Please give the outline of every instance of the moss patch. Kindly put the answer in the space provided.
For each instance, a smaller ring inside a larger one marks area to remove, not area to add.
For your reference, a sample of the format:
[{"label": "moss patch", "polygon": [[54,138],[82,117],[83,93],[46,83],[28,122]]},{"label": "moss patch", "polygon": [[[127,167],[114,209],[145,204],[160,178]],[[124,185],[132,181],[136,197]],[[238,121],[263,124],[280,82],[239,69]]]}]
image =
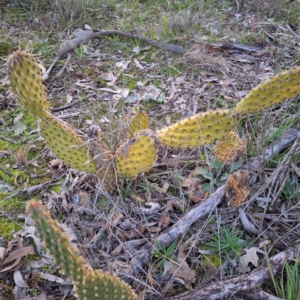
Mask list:
[{"label": "moss patch", "polygon": [[0,192],[0,210],[9,213],[20,213],[24,211],[26,203],[21,197],[13,197],[5,199],[10,195],[7,193]]},{"label": "moss patch", "polygon": [[19,224],[13,221],[11,221],[4,217],[0,217],[0,218],[1,236],[5,238],[11,239],[13,233],[21,229],[22,228],[22,224]]}]

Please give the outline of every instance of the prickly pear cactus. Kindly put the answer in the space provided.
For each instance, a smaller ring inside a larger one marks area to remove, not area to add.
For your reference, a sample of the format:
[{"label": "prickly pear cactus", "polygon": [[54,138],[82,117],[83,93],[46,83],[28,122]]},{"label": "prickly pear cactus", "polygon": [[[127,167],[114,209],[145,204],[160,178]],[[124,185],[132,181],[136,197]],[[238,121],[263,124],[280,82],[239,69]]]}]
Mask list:
[{"label": "prickly pear cactus", "polygon": [[15,96],[18,103],[35,116],[40,118],[40,125],[41,133],[49,147],[56,156],[61,159],[69,166],[78,170],[95,174],[107,187],[108,191],[113,191],[116,186],[116,181],[114,172],[112,167],[113,163],[112,159],[113,157],[110,151],[98,135],[96,140],[84,142],[70,126],[55,117],[50,113],[48,104],[38,65],[33,57],[28,53],[21,51],[17,51],[8,58],[8,73],[11,89]]},{"label": "prickly pear cactus", "polygon": [[57,265],[61,266],[61,271],[68,276],[69,279],[73,281],[75,290],[78,298],[84,300],[95,299],[93,300],[112,299],[136,300],[140,299],[127,284],[122,281],[116,276],[104,273],[100,270],[95,272],[84,265],[82,257],[78,257],[78,251],[71,245],[67,236],[63,234],[57,222],[51,218],[49,213],[45,209],[38,201],[32,200],[27,203],[27,209],[34,221],[40,236],[53,257]]},{"label": "prickly pear cactus", "polygon": [[49,114],[48,116],[41,119],[40,125],[41,133],[47,144],[53,153],[71,167],[85,172],[96,173],[97,169],[97,165],[89,151],[88,145],[85,144],[72,128],[58,119],[53,116]]},{"label": "prickly pear cactus", "polygon": [[136,300],[140,299],[132,290],[126,283],[122,282],[119,278],[114,275],[108,274],[101,271],[94,271],[96,272],[91,272],[86,276],[83,284],[77,285],[74,288],[79,299],[88,300],[92,300],[114,299]]},{"label": "prickly pear cactus", "polygon": [[139,111],[141,112],[136,113],[131,122],[129,128],[129,139],[132,139],[135,133],[136,133],[141,130],[145,130],[145,129],[149,128],[149,119],[147,113],[143,111]]},{"label": "prickly pear cactus", "polygon": [[155,139],[154,135],[152,131],[148,129],[149,130],[140,131],[134,135],[134,138],[126,142],[117,149],[115,156],[115,162],[118,175],[124,176],[127,178],[133,178],[140,174],[142,174],[150,169],[154,163],[156,159],[156,154]]},{"label": "prickly pear cactus", "polygon": [[32,115],[43,118],[49,113],[49,106],[46,98],[46,94],[42,82],[41,73],[35,60],[31,55],[23,51],[17,51],[10,56],[7,63],[8,69],[8,75],[10,82],[11,89],[16,97],[17,102],[32,114]]},{"label": "prickly pear cactus", "polygon": [[68,278],[74,282],[82,282],[85,277],[86,268],[83,264],[83,260],[82,257],[78,257],[78,252],[70,243],[67,236],[63,234],[57,222],[51,218],[50,214],[38,201],[32,200],[28,202],[26,209],[30,214],[31,217],[34,221],[37,228],[39,234],[45,243],[45,245],[49,250],[55,261],[55,263],[61,267],[61,271],[68,276]]},{"label": "prickly pear cactus", "polygon": [[237,113],[233,110],[220,110],[216,111],[209,111],[204,113],[200,113],[161,130],[158,130],[156,134],[158,143],[174,148],[194,148],[202,145],[211,143],[216,139],[222,138],[233,128],[237,121]]},{"label": "prickly pear cactus", "polygon": [[[194,148],[221,139],[216,148],[216,154],[221,160],[226,158],[227,163],[233,160],[236,150],[241,151],[242,145],[231,133],[222,141],[225,136],[235,126],[239,114],[246,114],[256,112],[300,93],[300,67],[282,73],[257,86],[244,98],[238,103],[235,109],[211,111],[198,114],[154,133],[148,130],[149,122],[147,114],[143,112],[137,114],[130,125],[129,140],[119,147],[114,156],[99,135],[84,143],[72,128],[51,115],[40,73],[37,63],[31,55],[22,51],[17,51],[8,58],[8,76],[10,80],[11,89],[19,103],[30,112],[41,119],[40,124],[42,135],[55,155],[70,166],[79,170],[95,174],[101,183],[105,185],[109,191],[114,191],[121,178],[133,178],[147,171],[154,164],[156,157],[156,143],[175,148]],[[114,171],[114,163],[116,168],[117,176]]]},{"label": "prickly pear cactus", "polygon": [[300,68],[296,68],[283,72],[260,84],[254,88],[237,104],[236,109],[237,112],[244,114],[254,113],[260,111],[277,103],[283,102],[285,100],[295,96],[300,93]]},{"label": "prickly pear cactus", "polygon": [[217,159],[220,161],[228,163],[232,163],[236,157],[245,151],[245,144],[234,131],[230,131],[224,138],[217,141],[216,146],[214,150],[214,153]]}]

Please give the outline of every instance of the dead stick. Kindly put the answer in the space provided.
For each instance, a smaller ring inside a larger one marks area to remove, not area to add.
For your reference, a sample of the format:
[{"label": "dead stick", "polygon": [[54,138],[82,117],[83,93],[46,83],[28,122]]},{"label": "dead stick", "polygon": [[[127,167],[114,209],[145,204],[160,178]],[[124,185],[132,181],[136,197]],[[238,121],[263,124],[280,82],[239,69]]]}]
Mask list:
[{"label": "dead stick", "polygon": [[[195,206],[181,218],[172,226],[156,238],[156,242],[165,247],[169,246],[172,242],[180,237],[180,235],[188,229],[190,225],[210,212],[222,201],[225,195],[225,184],[222,185],[206,199],[206,201]],[[300,136],[300,126],[299,128],[292,129],[285,134],[277,141],[268,147],[266,149],[262,154],[250,159],[247,163],[243,165],[243,168],[253,171],[259,169],[265,161],[269,160],[270,158],[289,146],[296,139]],[[125,242],[124,244],[126,249],[131,255],[131,265],[135,271],[144,271],[144,267],[150,260],[155,243],[147,243],[137,252],[133,251],[129,243]]]},{"label": "dead stick", "polygon": [[[177,239],[180,235],[188,229],[190,225],[210,212],[223,200],[225,192],[225,184],[224,184],[211,194],[206,201],[199,204],[195,206],[181,218],[171,227],[165,232],[159,235],[156,241],[161,245],[165,247],[169,246],[173,241]],[[290,144],[300,136],[300,127],[291,130],[285,134],[277,141],[268,147],[266,149],[262,154],[255,157],[249,160],[242,168],[247,170],[254,171],[258,169],[262,166],[264,162],[268,161],[273,156],[289,146]]]},{"label": "dead stick", "polygon": [[287,249],[281,252],[269,259],[270,266],[265,262],[258,268],[254,270],[250,273],[234,278],[226,280],[222,282],[218,281],[208,285],[204,287],[196,288],[195,290],[187,292],[171,298],[168,298],[168,300],[189,300],[193,299],[202,300],[214,300],[235,297],[238,292],[242,290],[248,290],[252,288],[258,287],[270,278],[270,270],[275,277],[282,269],[284,265],[288,259],[292,259],[296,257],[300,249],[300,245],[299,243],[294,246]]},{"label": "dead stick", "polygon": [[159,42],[154,41],[148,38],[146,38],[136,35],[116,30],[107,31],[103,30],[104,31],[94,29],[92,30],[87,30],[83,31],[84,36],[81,35],[67,41],[60,45],[57,55],[57,58],[59,58],[80,45],[81,43],[85,43],[92,39],[98,38],[106,36],[120,36],[134,40],[139,40],[143,42],[147,43],[151,45],[165,50],[174,52],[179,53],[185,53],[186,50],[183,47],[171,44],[167,44]]}]

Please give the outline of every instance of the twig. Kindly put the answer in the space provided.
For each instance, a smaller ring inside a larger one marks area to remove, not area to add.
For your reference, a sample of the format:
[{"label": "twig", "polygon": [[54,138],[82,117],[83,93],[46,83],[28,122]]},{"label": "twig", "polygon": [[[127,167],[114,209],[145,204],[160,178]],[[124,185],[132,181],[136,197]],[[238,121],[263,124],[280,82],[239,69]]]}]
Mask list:
[{"label": "twig", "polygon": [[225,193],[225,185],[222,185],[215,191],[211,194],[207,200],[197,205],[184,215],[184,216],[165,232],[159,235],[159,236],[156,240],[156,242],[164,247],[168,246],[189,228],[194,222],[203,217],[207,214],[214,210],[215,207],[223,200]]},{"label": "twig", "polygon": [[[131,256],[131,265],[136,272],[144,272],[144,266],[150,261],[154,245],[157,243],[165,247],[169,246],[173,241],[179,238],[181,234],[185,232],[191,225],[193,223],[204,216],[209,213],[223,200],[225,192],[225,184],[223,184],[205,200],[206,201],[195,206],[181,218],[172,226],[156,238],[155,242],[147,242],[140,250],[132,250],[129,243],[125,242],[124,247]],[[257,170],[262,166],[264,162],[270,159],[270,158],[289,146],[300,134],[300,127],[291,130],[281,137],[277,142],[266,148],[263,154],[257,156],[251,159],[249,163],[244,164],[242,167],[250,170]]]},{"label": "twig", "polygon": [[296,37],[300,39],[300,36],[298,35],[291,29],[290,25],[287,25],[288,30]]},{"label": "twig", "polygon": [[[171,298],[166,298],[169,300],[189,300],[193,299],[202,300],[213,300],[229,298],[238,296],[240,291],[245,291],[249,292],[249,289],[255,288],[262,285],[264,282],[270,278],[270,271],[276,276],[281,270],[288,259],[291,259],[296,257],[300,249],[300,243],[283,251],[269,259],[270,266],[265,262],[258,268],[247,274],[231,279],[221,282],[216,282],[203,287],[196,288],[195,290],[187,292]],[[267,298],[254,298],[257,299],[280,299],[274,296]],[[265,293],[263,294],[266,296],[269,294]]]},{"label": "twig", "polygon": [[9,176],[12,177],[13,176],[12,173],[11,173],[7,170],[4,168],[0,166],[0,170],[1,170]]},{"label": "twig", "polygon": [[95,38],[99,38],[105,36],[119,36],[127,38],[134,40],[138,40],[149,44],[156,47],[164,49],[170,51],[180,53],[185,53],[186,50],[180,46],[153,41],[153,40],[136,35],[116,30],[100,30],[96,29],[88,30],[82,30],[82,33],[79,28],[76,37],[72,39],[67,41],[61,45],[57,54],[58,59],[64,55],[80,45],[81,43],[85,43]]},{"label": "twig", "polygon": [[71,103],[67,104],[66,105],[55,108],[51,107],[50,110],[52,112],[58,112],[69,108],[77,104],[78,103],[80,103],[80,100],[78,100]]},{"label": "twig", "polygon": [[[182,233],[186,231],[192,223],[201,218],[214,209],[224,198],[225,184],[224,184],[211,194],[205,202],[199,204],[194,207],[181,218],[170,228],[165,232],[160,235],[156,240],[160,244],[166,247],[179,237]],[[265,150],[263,154],[257,156],[249,160],[249,163],[244,164],[242,168],[254,171],[258,169],[262,166],[264,162],[270,160],[272,156],[273,156],[289,146],[290,144],[300,136],[300,127],[293,129],[286,134],[279,140],[270,146]]]}]

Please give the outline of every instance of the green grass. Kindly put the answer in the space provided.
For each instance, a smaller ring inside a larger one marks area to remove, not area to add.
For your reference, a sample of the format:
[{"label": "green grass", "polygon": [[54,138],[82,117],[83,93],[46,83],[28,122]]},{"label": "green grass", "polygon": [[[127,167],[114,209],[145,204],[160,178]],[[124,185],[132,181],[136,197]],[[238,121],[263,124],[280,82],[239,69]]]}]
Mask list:
[{"label": "green grass", "polygon": [[294,259],[287,261],[284,266],[280,275],[275,278],[270,268],[271,277],[276,296],[288,300],[300,300],[300,254]]},{"label": "green grass", "polygon": [[223,260],[227,260],[229,258],[237,257],[237,259],[241,255],[243,248],[247,247],[249,243],[248,241],[242,240],[243,233],[235,228],[224,227],[220,227],[218,232],[216,229],[212,228],[212,236],[210,241],[206,243],[206,249],[210,250],[214,254],[218,254]]},{"label": "green grass", "polygon": [[155,265],[156,265],[157,270],[161,273],[163,272],[163,268],[166,262],[169,261],[173,262],[173,263],[177,261],[176,257],[174,253],[177,246],[177,242],[173,242],[170,246],[166,247],[160,246],[162,245],[157,244],[155,249],[153,253],[153,255],[156,259]]}]

